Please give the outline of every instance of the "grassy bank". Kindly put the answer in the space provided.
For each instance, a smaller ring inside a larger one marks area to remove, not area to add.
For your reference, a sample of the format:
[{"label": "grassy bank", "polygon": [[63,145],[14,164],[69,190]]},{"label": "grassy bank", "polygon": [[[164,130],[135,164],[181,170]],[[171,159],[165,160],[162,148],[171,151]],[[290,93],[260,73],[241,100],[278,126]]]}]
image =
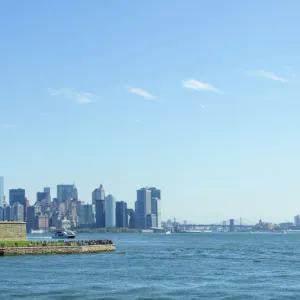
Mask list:
[{"label": "grassy bank", "polygon": [[[0,247],[22,247],[37,246],[41,246],[41,241],[37,242],[38,241],[0,241]],[[57,242],[53,242],[47,243],[47,246],[60,246],[64,245],[64,243],[63,241],[59,241]]]}]

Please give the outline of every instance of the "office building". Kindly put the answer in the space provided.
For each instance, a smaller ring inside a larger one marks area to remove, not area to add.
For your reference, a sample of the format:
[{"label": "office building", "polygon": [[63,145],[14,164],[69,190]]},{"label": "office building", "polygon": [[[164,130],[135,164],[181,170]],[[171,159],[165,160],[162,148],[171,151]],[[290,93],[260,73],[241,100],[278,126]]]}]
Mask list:
[{"label": "office building", "polygon": [[63,185],[57,185],[57,199],[58,203],[64,203],[69,199],[77,199],[78,197],[77,190],[75,185],[61,184]]},{"label": "office building", "polygon": [[137,199],[135,203],[135,208],[136,224],[136,228],[141,229],[147,229],[147,225],[146,216],[151,213],[151,192],[150,190],[146,188],[141,188],[143,189],[137,190]]},{"label": "office building", "polygon": [[4,206],[4,177],[0,176],[0,207],[3,208]]},{"label": "office building", "polygon": [[35,210],[35,206],[29,206],[27,209],[27,216],[26,229],[29,234],[31,232],[29,231],[36,229],[35,224],[35,217],[36,215]]},{"label": "office building", "polygon": [[151,192],[151,198],[156,198],[161,199],[161,190],[157,189],[154,187],[150,187],[149,189]]},{"label": "office building", "polygon": [[156,215],[154,214],[148,214],[146,217],[146,226],[147,228],[156,227],[157,222],[156,217]]},{"label": "office building", "polygon": [[155,188],[156,187],[152,187],[148,189],[151,191],[151,213],[156,215],[156,225],[152,227],[156,227],[161,228],[161,192],[160,190]]},{"label": "office building", "polygon": [[24,205],[20,204],[22,203],[17,202],[12,205],[12,220],[16,221],[20,221],[24,222]]},{"label": "office building", "polygon": [[105,227],[107,228],[111,228],[116,226],[116,199],[112,195],[108,195],[105,199]]},{"label": "office building", "polygon": [[95,189],[92,194],[92,204],[96,204],[96,201],[100,200],[104,201],[105,199],[105,192],[102,184],[101,183],[100,187]]},{"label": "office building", "polygon": [[11,221],[12,219],[12,209],[10,205],[6,205],[5,210],[5,220],[7,221]]},{"label": "office building", "polygon": [[47,195],[48,197],[47,193],[43,192],[37,192],[36,197],[36,201],[39,202],[46,202],[47,200]]},{"label": "office building", "polygon": [[20,188],[18,189],[13,189],[9,190],[9,203],[12,208],[15,203],[18,203],[22,205],[23,205],[23,217],[21,218],[23,221],[26,220],[26,202],[25,193],[25,189],[20,189]]},{"label": "office building", "polygon": [[4,221],[5,220],[4,217],[5,213],[4,215],[5,209],[4,207],[0,207],[0,221]]},{"label": "office building", "polygon": [[95,209],[96,207],[96,228],[104,228],[105,226],[105,200],[98,200],[94,201],[96,202]]},{"label": "office building", "polygon": [[136,228],[135,213],[136,212],[132,209],[127,209],[128,226],[130,228]]},{"label": "office building", "polygon": [[44,187],[44,192],[46,196],[46,199],[48,203],[51,203],[51,194],[50,187]]},{"label": "office building", "polygon": [[47,215],[37,215],[35,218],[35,228],[39,230],[42,230],[47,231],[49,227],[49,219]]},{"label": "office building", "polygon": [[128,226],[128,222],[127,207],[127,203],[123,201],[117,201],[116,204],[116,227],[121,228],[127,228]]},{"label": "office building", "polygon": [[294,217],[294,226],[296,227],[300,227],[300,216],[298,215]]},{"label": "office building", "polygon": [[96,216],[95,205],[81,205],[79,209],[79,225],[88,224],[95,224],[96,222]]}]

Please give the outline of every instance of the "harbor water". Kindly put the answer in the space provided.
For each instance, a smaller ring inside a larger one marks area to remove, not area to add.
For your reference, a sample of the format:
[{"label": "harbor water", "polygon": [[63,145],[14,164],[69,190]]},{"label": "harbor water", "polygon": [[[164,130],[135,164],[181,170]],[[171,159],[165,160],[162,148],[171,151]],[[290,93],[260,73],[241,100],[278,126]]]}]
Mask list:
[{"label": "harbor water", "polygon": [[[111,239],[117,244],[117,250],[112,253],[61,255],[20,256],[12,257],[0,257],[1,287],[0,299],[143,299],[294,299],[299,299],[300,291],[300,234],[236,233],[206,233],[184,234],[107,234],[77,234],[78,239]],[[42,235],[33,235],[28,238],[49,240],[50,236]]]}]

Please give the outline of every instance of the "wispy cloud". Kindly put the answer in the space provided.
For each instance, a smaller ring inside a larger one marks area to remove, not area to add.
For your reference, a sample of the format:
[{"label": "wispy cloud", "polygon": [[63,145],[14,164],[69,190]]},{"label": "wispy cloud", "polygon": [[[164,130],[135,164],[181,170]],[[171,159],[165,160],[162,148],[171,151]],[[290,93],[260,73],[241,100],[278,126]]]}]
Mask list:
[{"label": "wispy cloud", "polygon": [[255,70],[253,71],[246,71],[245,74],[249,76],[264,77],[262,78],[270,79],[276,81],[278,81],[284,83],[288,82],[289,81],[285,79],[281,77],[280,77],[275,74],[271,72],[268,72],[264,70]]},{"label": "wispy cloud", "polygon": [[184,88],[200,91],[207,91],[220,92],[219,90],[210,84],[208,83],[204,83],[194,79],[185,79],[187,80],[183,80],[182,84]]},{"label": "wispy cloud", "polygon": [[157,97],[144,90],[140,88],[136,88],[130,87],[129,86],[128,91],[131,93],[135,94],[144,98],[148,100],[155,100]]},{"label": "wispy cloud", "polygon": [[76,91],[72,89],[68,88],[61,88],[57,89],[48,89],[49,92],[51,96],[62,96],[73,99],[74,100],[78,103],[80,104],[84,104],[91,103],[93,98],[97,97],[96,96],[95,94],[88,92],[80,91]]}]

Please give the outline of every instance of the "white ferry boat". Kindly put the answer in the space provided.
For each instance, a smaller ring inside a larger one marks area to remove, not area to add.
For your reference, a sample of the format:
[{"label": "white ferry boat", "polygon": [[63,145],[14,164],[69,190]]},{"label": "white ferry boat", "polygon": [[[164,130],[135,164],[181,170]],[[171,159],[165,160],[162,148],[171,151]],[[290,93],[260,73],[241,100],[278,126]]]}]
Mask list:
[{"label": "white ferry boat", "polygon": [[44,232],[44,230],[40,229],[39,230],[35,230],[31,229],[30,233],[33,234],[43,234]]},{"label": "white ferry boat", "polygon": [[62,231],[58,231],[54,232],[53,236],[51,237],[54,239],[74,239],[76,236],[74,232],[70,231],[66,231],[60,230]]}]

